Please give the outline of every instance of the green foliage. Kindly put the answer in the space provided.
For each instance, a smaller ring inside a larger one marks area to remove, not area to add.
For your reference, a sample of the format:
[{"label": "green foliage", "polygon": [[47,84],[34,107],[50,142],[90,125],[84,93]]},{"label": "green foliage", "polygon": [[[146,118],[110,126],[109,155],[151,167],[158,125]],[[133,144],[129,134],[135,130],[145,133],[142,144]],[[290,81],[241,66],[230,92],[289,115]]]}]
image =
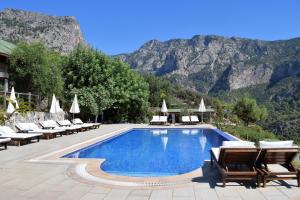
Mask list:
[{"label": "green foliage", "polygon": [[243,98],[235,104],[233,111],[240,119],[244,121],[245,125],[248,126],[250,122],[251,123],[254,123],[265,118],[267,114],[266,108],[262,107],[259,107],[254,99],[252,99],[244,97],[245,98]]},{"label": "green foliage", "polygon": [[263,129],[263,128],[257,125],[247,127],[243,126],[227,126],[229,125],[222,127],[222,130],[227,132],[237,137],[245,140],[249,140],[254,142],[257,143],[261,140],[275,140],[277,139],[276,136],[272,133]]},{"label": "green foliage", "polygon": [[22,115],[23,116],[24,116],[29,112],[33,111],[32,105],[28,102],[23,101],[19,101],[19,103],[18,101],[19,107],[16,111]]},{"label": "green foliage", "polygon": [[231,91],[224,92],[220,92],[214,96],[216,96],[219,98],[228,102],[237,102],[241,97],[245,96],[256,99],[259,105],[266,107],[268,111],[268,115],[266,119],[259,122],[260,125],[277,135],[279,139],[289,139],[293,140],[298,143],[300,142],[300,134],[299,136],[300,128],[299,124],[300,122],[300,81],[299,76],[291,76],[280,80],[269,85],[265,84],[250,87]]},{"label": "green foliage", "polygon": [[0,125],[4,125],[6,120],[10,119],[9,118],[8,114],[7,116],[6,110],[0,109]]},{"label": "green foliage", "polygon": [[94,49],[81,46],[78,46],[69,56],[65,58],[64,73],[66,90],[72,92],[67,97],[70,101],[75,93],[78,93],[79,102],[82,107],[81,111],[85,114],[88,114],[97,116],[105,110],[108,110],[116,115],[110,115],[111,121],[134,121],[143,120],[148,106],[148,86],[141,76],[132,71],[128,65],[122,62],[110,59],[109,57]]},{"label": "green foliage", "polygon": [[44,97],[50,97],[54,93],[59,96],[62,92],[63,88],[63,82],[61,74],[61,70],[62,62],[61,57],[59,54],[48,49],[40,43],[26,44],[28,43],[20,43],[17,48],[13,50],[10,59],[9,73],[11,74],[11,81],[15,86],[17,91],[24,92],[31,92],[40,95]]}]

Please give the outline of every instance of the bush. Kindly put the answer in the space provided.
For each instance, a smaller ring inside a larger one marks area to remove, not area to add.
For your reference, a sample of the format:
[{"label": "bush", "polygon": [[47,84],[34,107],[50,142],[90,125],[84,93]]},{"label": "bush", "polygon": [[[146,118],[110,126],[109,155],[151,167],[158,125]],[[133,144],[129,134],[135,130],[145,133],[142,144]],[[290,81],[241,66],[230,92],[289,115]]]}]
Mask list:
[{"label": "bush", "polygon": [[223,131],[225,131],[241,139],[246,140],[252,141],[256,143],[257,145],[260,140],[276,140],[277,138],[274,134],[265,130],[261,127],[257,125],[253,125],[255,126],[248,126],[250,127],[242,126],[225,126],[223,127]]}]

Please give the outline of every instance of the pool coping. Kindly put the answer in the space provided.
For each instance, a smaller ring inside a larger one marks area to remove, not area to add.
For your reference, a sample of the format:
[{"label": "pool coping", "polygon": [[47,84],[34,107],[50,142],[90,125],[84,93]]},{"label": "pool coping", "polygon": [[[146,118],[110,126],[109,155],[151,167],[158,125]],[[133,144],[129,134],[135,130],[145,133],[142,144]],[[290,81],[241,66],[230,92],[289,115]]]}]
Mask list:
[{"label": "pool coping", "polygon": [[192,183],[194,178],[203,177],[202,167],[188,173],[178,175],[159,177],[142,177],[120,176],[106,173],[99,167],[106,159],[74,158],[62,158],[66,155],[84,148],[87,148],[100,142],[110,139],[134,129],[146,129],[150,128],[155,129],[179,129],[177,128],[186,129],[200,129],[198,128],[212,129],[226,139],[239,139],[227,133],[223,132],[215,127],[210,125],[208,126],[196,126],[172,127],[150,126],[142,128],[125,127],[91,139],[82,142],[35,158],[28,160],[28,162],[54,164],[69,164],[70,166],[67,172],[69,176],[82,182],[93,184],[97,183],[103,185],[130,188],[134,187],[141,189],[146,189],[155,187],[158,188],[162,188],[178,186],[185,184]]}]

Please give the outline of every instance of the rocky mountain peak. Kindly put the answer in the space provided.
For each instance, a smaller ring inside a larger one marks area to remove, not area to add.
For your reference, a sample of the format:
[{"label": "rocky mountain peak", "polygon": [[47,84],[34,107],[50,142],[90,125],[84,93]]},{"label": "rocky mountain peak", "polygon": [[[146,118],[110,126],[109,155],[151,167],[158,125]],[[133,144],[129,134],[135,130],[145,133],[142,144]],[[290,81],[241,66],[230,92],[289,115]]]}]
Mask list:
[{"label": "rocky mountain peak", "polygon": [[29,42],[42,42],[47,46],[53,49],[62,53],[69,53],[73,48],[79,44],[84,42],[80,27],[75,17],[69,16],[55,16],[47,15],[35,12],[26,11],[22,10],[10,9],[9,8],[0,12],[0,39],[16,42],[24,41]]}]

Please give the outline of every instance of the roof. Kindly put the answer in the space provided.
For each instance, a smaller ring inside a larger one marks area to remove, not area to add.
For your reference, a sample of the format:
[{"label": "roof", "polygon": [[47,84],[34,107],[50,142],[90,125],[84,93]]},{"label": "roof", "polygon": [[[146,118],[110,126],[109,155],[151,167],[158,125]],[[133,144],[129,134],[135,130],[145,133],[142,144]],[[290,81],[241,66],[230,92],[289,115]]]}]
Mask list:
[{"label": "roof", "polygon": [[13,49],[16,48],[16,45],[14,44],[0,39],[0,54],[9,55],[11,54]]},{"label": "roof", "polygon": [[[168,109],[168,113],[179,113],[184,112],[184,109],[174,109],[170,108],[172,109]],[[199,109],[188,109],[186,110],[190,113],[201,113],[197,110]],[[206,108],[205,114],[206,113],[212,113],[216,111],[212,108]],[[156,108],[157,111],[161,110],[159,109],[161,108]]]}]

